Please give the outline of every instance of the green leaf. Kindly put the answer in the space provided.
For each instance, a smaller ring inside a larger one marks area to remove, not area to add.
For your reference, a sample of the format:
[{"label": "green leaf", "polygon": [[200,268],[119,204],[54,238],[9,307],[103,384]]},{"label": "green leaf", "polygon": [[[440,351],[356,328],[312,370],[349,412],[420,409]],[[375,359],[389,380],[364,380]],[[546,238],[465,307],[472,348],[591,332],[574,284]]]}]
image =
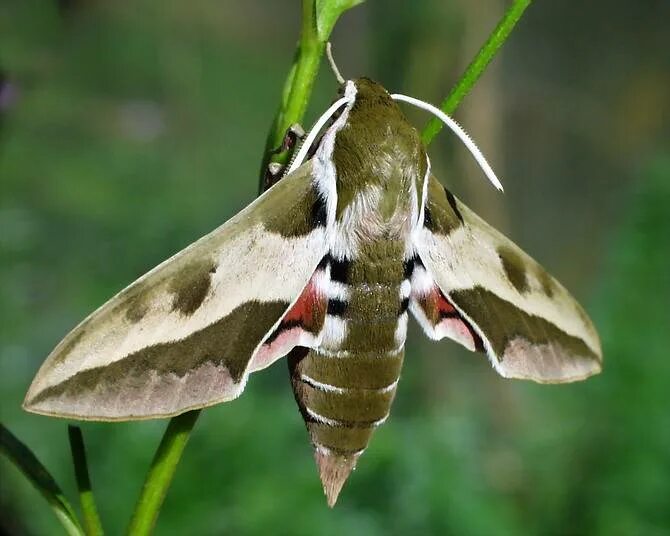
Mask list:
[{"label": "green leaf", "polygon": [[362,3],[365,0],[316,0],[316,16],[317,34],[320,41],[324,42],[328,40],[335,24],[340,15],[346,11]]},{"label": "green leaf", "polygon": [[72,536],[83,536],[84,533],[73,509],[64,496],[62,491],[51,475],[29,448],[14,436],[4,425],[0,424],[0,451],[23,473],[45,498],[68,534]]}]

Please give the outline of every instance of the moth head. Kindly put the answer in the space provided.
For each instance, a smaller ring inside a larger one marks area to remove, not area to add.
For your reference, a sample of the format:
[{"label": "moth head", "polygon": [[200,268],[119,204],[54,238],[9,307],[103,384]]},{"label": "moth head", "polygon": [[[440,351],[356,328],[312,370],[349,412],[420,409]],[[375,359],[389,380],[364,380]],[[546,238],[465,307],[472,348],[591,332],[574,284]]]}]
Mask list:
[{"label": "moth head", "polygon": [[391,109],[398,110],[397,106],[386,89],[378,83],[366,77],[362,77],[353,81],[356,88],[355,105],[360,108],[375,109],[381,110],[386,109]]}]

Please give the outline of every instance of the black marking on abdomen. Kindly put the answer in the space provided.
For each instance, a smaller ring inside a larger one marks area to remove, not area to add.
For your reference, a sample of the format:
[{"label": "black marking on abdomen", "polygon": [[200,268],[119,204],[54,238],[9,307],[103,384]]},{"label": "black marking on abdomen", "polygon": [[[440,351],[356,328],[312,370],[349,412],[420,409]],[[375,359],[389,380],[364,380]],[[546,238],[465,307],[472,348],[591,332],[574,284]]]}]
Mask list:
[{"label": "black marking on abdomen", "polygon": [[328,300],[327,313],[329,315],[340,317],[344,316],[348,306],[348,304],[346,301],[332,298]]},{"label": "black marking on abdomen", "polygon": [[349,274],[350,262],[348,259],[337,259],[331,256],[330,257],[330,276],[331,280],[336,282],[347,283],[349,278]]},{"label": "black marking on abdomen", "polygon": [[409,297],[406,297],[401,301],[400,308],[398,315],[399,316],[400,316],[405,313],[408,309],[409,305]]},{"label": "black marking on abdomen", "polygon": [[339,259],[332,256],[330,252],[322,258],[317,267],[317,270],[324,270],[329,266],[331,267],[330,272],[330,280],[338,282],[348,284],[349,274],[350,262],[347,258]]}]

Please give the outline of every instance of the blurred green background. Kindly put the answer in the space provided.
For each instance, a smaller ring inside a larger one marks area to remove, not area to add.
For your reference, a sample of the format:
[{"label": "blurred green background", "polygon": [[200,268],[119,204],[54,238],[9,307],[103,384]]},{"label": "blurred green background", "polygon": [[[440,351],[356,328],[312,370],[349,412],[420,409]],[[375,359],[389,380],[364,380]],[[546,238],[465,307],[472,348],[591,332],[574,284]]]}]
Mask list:
[{"label": "blurred green background", "polygon": [[[582,301],[600,330],[606,360],[603,374],[581,384],[545,386],[499,379],[482,355],[468,354],[450,342],[430,343],[412,323],[403,375],[391,418],[377,433],[332,511],[326,507],[306,434],[282,362],[253,378],[240,400],[204,411],[187,448],[156,528],[159,535],[273,534],[670,535],[670,90],[669,3],[662,0],[567,2],[536,1],[485,75],[455,114],[489,157],[507,189],[503,197],[491,189],[455,137],[443,132],[429,149],[440,180],[549,268]],[[25,414],[19,407],[31,378],[48,352],[80,319],[137,276],[230,217],[255,196],[262,149],[299,32],[298,1],[166,0],[0,0],[0,325],[0,420],[34,450],[76,503],[65,421]],[[333,34],[335,56],[345,76],[370,75],[391,89],[438,103],[480,46],[508,3],[501,0],[371,0],[343,16]],[[122,533],[166,421],[117,424],[84,423],[94,487],[109,535]],[[47,504],[5,459],[0,459],[0,533],[48,535],[62,532]],[[313,121],[335,95],[335,82],[325,67],[319,78],[306,123]],[[427,117],[410,111],[410,118],[421,127]]]}]

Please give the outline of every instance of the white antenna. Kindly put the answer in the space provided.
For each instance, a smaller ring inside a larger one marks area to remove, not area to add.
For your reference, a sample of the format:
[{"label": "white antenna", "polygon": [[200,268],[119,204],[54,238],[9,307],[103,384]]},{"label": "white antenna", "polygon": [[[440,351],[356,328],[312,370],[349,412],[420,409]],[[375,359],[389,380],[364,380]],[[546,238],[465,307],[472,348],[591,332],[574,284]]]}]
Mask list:
[{"label": "white antenna", "polygon": [[406,102],[433,114],[449,127],[461,140],[471,153],[489,180],[498,190],[503,191],[503,186],[482,153],[473,141],[458,123],[436,107],[419,99],[400,94],[392,94],[391,96],[394,100]]},{"label": "white antenna", "polygon": [[326,55],[328,59],[331,68],[337,80],[341,85],[345,85],[345,80],[341,74],[336,64],[332,54],[332,48],[331,43],[329,40],[326,45]]},{"label": "white antenna", "polygon": [[347,83],[345,91],[345,96],[340,98],[334,103],[321,115],[312,128],[302,144],[299,151],[296,155],[286,173],[288,175],[300,166],[307,154],[312,144],[323,127],[330,118],[340,107],[353,101],[355,94],[355,86],[351,83]]}]

